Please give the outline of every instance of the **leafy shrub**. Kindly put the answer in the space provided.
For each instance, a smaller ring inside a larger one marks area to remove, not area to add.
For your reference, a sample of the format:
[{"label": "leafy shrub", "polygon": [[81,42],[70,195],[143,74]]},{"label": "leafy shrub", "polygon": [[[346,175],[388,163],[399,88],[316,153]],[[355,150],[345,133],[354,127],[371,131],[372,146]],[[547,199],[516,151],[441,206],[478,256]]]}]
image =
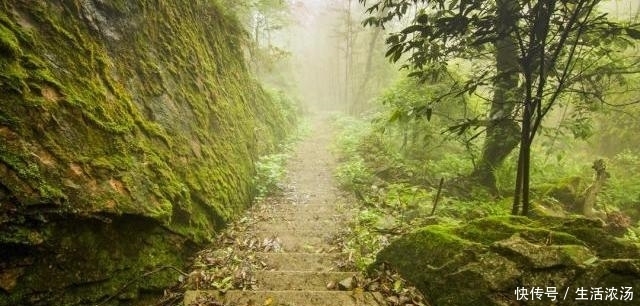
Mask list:
[{"label": "leafy shrub", "polygon": [[299,121],[295,132],[288,135],[287,139],[277,148],[277,153],[261,156],[254,164],[256,172],[253,178],[253,183],[256,193],[256,198],[259,199],[272,194],[279,189],[279,184],[286,174],[285,164],[289,157],[292,150],[293,145],[309,133],[310,129],[308,121]]},{"label": "leafy shrub", "polygon": [[436,160],[431,159],[426,161],[425,163],[427,170],[434,176],[442,177],[446,179],[461,177],[473,171],[474,166],[468,155],[464,154],[458,154],[455,153],[443,155],[440,159]]},{"label": "leafy shrub", "polygon": [[342,163],[337,167],[335,175],[341,187],[345,189],[354,191],[359,189],[363,186],[371,185],[372,180],[372,176],[365,165],[363,157],[358,156],[354,156],[347,161]]},{"label": "leafy shrub", "polygon": [[263,156],[255,163],[256,173],[254,177],[254,184],[257,194],[257,198],[261,198],[270,194],[274,191],[278,189],[278,184],[282,179],[286,173],[286,170],[284,166],[285,162],[289,157],[289,153],[277,153]]},{"label": "leafy shrub", "polygon": [[630,152],[632,151],[626,150],[614,156],[608,163],[608,171],[611,176],[603,189],[601,196],[599,196],[599,203],[611,209],[619,209],[633,216],[636,220],[640,219],[640,213],[637,212],[640,210],[640,155]]}]

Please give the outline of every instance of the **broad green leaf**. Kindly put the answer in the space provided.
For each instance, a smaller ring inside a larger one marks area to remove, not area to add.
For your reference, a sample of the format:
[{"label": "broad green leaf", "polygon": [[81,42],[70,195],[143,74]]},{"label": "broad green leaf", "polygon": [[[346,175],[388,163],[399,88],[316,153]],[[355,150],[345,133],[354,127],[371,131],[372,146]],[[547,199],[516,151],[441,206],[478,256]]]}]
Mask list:
[{"label": "broad green leaf", "polygon": [[379,23],[378,18],[374,16],[375,17],[370,17],[365,19],[362,23],[363,26],[377,26]]},{"label": "broad green leaf", "polygon": [[386,43],[394,45],[399,43],[399,39],[397,35],[391,35],[386,39]]},{"label": "broad green leaf", "polygon": [[398,51],[398,49],[402,50],[402,44],[396,44],[392,46],[388,49],[388,50],[385,55],[385,57],[389,57]]}]

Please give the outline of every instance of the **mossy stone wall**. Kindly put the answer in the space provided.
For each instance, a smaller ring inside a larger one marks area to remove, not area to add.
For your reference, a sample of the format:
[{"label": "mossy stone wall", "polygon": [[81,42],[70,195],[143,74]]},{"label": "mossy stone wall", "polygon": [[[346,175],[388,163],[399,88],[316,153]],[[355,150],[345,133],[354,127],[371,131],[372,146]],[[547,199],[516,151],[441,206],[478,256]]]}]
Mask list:
[{"label": "mossy stone wall", "polygon": [[[157,251],[167,258],[156,263],[176,262],[185,244],[209,242],[217,230],[249,205],[252,195],[251,179],[257,157],[272,150],[293,124],[277,100],[269,97],[246,69],[243,48],[245,33],[235,18],[211,0],[141,1],[64,0],[44,1],[0,0],[0,250],[0,297],[20,292],[39,293],[47,288],[37,288],[38,277],[31,275],[46,264],[35,259],[39,255],[64,256],[98,248],[114,248],[111,253],[123,251],[125,242],[140,243],[134,235],[163,235],[176,241],[173,246],[152,237],[129,256],[104,256],[90,251],[84,260],[98,266],[95,277],[62,280],[55,288],[76,287],[84,282],[102,282],[109,278],[104,272],[127,271],[132,275],[141,271],[137,257]],[[83,270],[82,263],[59,270],[58,276]],[[149,226],[128,226],[131,217]],[[109,265],[118,258],[125,261],[115,270]],[[123,242],[103,237],[107,233],[120,236]],[[89,241],[104,239],[109,240],[101,246]]]}]

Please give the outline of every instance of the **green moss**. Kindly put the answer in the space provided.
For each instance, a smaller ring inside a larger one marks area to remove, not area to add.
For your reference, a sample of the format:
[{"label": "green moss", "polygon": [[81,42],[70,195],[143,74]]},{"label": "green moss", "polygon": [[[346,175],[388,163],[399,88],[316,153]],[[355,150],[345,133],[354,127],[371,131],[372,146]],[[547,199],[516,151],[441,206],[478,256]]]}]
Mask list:
[{"label": "green moss", "polygon": [[517,303],[510,298],[517,287],[533,287],[551,284],[562,288],[581,286],[621,286],[638,285],[640,245],[621,241],[602,232],[602,224],[594,220],[579,218],[540,217],[534,220],[522,217],[500,216],[477,219],[467,224],[455,226],[428,226],[400,237],[379,253],[374,267],[386,262],[425,294],[431,304],[438,305],[499,305]]},{"label": "green moss", "polygon": [[66,199],[67,197],[64,192],[60,189],[56,187],[48,185],[43,185],[39,186],[38,190],[42,196],[45,200],[53,202],[57,202],[60,199]]},{"label": "green moss", "polygon": [[620,238],[609,235],[603,228],[591,227],[562,227],[563,230],[571,234],[581,240],[586,245],[592,249],[601,258],[613,259],[618,258],[640,258],[640,244],[631,242]]},{"label": "green moss", "polygon": [[405,235],[393,242],[391,246],[381,251],[377,257],[377,263],[387,262],[392,263],[393,267],[399,270],[405,278],[417,284],[421,284],[427,280],[423,279],[426,274],[415,267],[429,267],[436,269],[444,266],[451,261],[456,260],[457,257],[466,255],[463,251],[480,247],[480,245],[459,237],[452,233],[453,228],[439,225],[433,225],[418,230],[409,234]]},{"label": "green moss", "polygon": [[[280,97],[266,93],[247,71],[242,54],[242,29],[236,20],[215,3],[205,0],[171,2],[118,0],[102,4],[98,7],[120,39],[102,35],[101,26],[81,17],[87,13],[79,1],[1,1],[3,10],[0,14],[0,110],[0,168],[4,172],[0,181],[16,199],[17,215],[46,207],[45,219],[59,223],[59,215],[73,214],[101,218],[102,214],[135,215],[152,220],[169,231],[199,243],[210,242],[217,230],[251,203],[254,162],[258,157],[272,152],[294,124],[293,111]],[[96,275],[128,269],[139,262],[126,261],[120,267],[109,254],[91,253],[91,260],[105,261],[90,271]],[[150,262],[162,262],[174,257],[167,255],[182,245],[178,243],[160,248],[167,253],[132,254]],[[73,280],[64,278],[60,270],[46,276],[62,283],[74,281],[74,290],[87,294],[79,285],[88,278]],[[84,238],[70,243],[70,248],[98,247]],[[115,278],[104,283],[107,288],[125,280]],[[114,245],[110,252],[124,252],[126,246]],[[90,294],[92,300],[105,293],[103,289]],[[80,267],[70,266],[69,271]]]},{"label": "green moss", "polygon": [[563,245],[561,246],[557,246],[558,251],[561,255],[561,261],[566,263],[568,267],[569,266],[579,266],[583,265],[590,260],[594,259],[594,255],[586,247],[579,245]]},{"label": "green moss", "polygon": [[514,216],[495,216],[485,218],[477,219],[462,227],[456,230],[457,234],[470,240],[488,244],[500,240],[505,239],[524,228],[531,223],[530,220],[524,217]]},{"label": "green moss", "polygon": [[455,230],[456,234],[469,240],[485,244],[489,244],[501,240],[506,239],[517,233],[529,240],[543,243],[564,244],[583,244],[584,242],[575,237],[570,234],[560,231],[556,231],[546,228],[539,223],[525,217],[517,216],[492,216],[471,221],[470,223]]},{"label": "green moss", "polygon": [[551,183],[544,185],[540,188],[543,194],[546,196],[554,198],[562,204],[564,208],[570,211],[579,212],[581,208],[580,206],[582,201],[583,193],[587,186],[585,184],[581,177],[567,177],[569,178],[562,179],[554,183]]},{"label": "green moss", "polygon": [[0,54],[10,58],[19,58],[23,53],[17,38],[11,30],[1,24],[0,25]]},{"label": "green moss", "polygon": [[[38,239],[45,239],[47,245],[56,245],[55,256],[51,257],[40,255],[39,259],[25,268],[24,274],[21,278],[21,284],[9,298],[0,302],[1,305],[25,304],[23,297],[31,303],[44,302],[41,296],[29,296],[31,291],[49,291],[56,304],[70,305],[85,304],[89,301],[99,301],[115,293],[133,280],[137,280],[134,286],[127,291],[132,298],[138,295],[138,287],[148,291],[157,291],[174,282],[179,275],[176,271],[170,269],[160,270],[164,266],[179,267],[184,256],[194,251],[193,246],[185,242],[184,238],[166,231],[158,223],[133,216],[109,216],[109,224],[94,220],[70,217],[62,223],[46,225],[49,235]],[[150,274],[139,280],[140,275],[153,271],[158,271]],[[92,281],[91,285],[79,286],[75,285]],[[175,245],[179,245],[184,248],[175,250]],[[64,273],[68,271],[79,271],[79,273]]]}]

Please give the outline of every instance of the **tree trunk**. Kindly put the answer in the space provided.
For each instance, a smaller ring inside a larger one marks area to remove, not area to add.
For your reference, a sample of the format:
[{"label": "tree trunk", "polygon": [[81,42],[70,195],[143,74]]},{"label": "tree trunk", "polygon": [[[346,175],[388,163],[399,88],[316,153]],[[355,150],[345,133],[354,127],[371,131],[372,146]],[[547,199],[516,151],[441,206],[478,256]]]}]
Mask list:
[{"label": "tree trunk", "polygon": [[344,98],[345,102],[348,106],[348,113],[351,115],[355,115],[355,111],[352,99],[351,88],[351,83],[353,63],[353,38],[352,15],[352,0],[347,1],[346,20],[346,27],[347,25],[346,33],[345,62],[345,82],[344,80],[345,85]]},{"label": "tree trunk", "polygon": [[269,53],[272,44],[271,41],[271,31],[268,17],[265,16],[264,19],[265,24],[265,28],[264,31],[266,32],[267,38],[267,46]]},{"label": "tree trunk", "polygon": [[490,111],[489,124],[486,131],[486,137],[483,147],[482,156],[473,176],[481,183],[495,192],[497,191],[494,171],[517,146],[520,141],[520,129],[514,118],[514,109],[521,99],[522,94],[518,90],[518,84],[519,62],[517,44],[512,32],[516,26],[513,14],[517,11],[516,2],[509,0],[497,0],[498,13],[497,18],[497,30],[499,37],[495,44],[496,72],[496,78],[494,84],[494,94]]},{"label": "tree trunk", "polygon": [[585,198],[583,206],[583,214],[588,217],[593,217],[594,213],[593,208],[597,200],[597,195],[600,191],[604,185],[607,179],[610,175],[606,170],[606,165],[603,159],[599,159],[594,162],[592,167],[596,172],[595,179],[593,183],[588,187],[585,193]]},{"label": "tree trunk", "polygon": [[382,28],[376,27],[373,32],[368,46],[367,59],[365,67],[365,71],[363,77],[356,95],[354,98],[354,102],[357,114],[364,110],[364,106],[368,97],[366,93],[368,86],[369,81],[373,75],[372,71],[373,67],[373,59],[375,51],[376,43],[378,41],[379,37],[382,32]]},{"label": "tree trunk", "polygon": [[[530,155],[531,143],[531,122],[533,110],[528,98],[526,102],[525,100],[520,147],[522,148],[521,152],[522,156],[518,157],[521,162],[522,176],[521,180],[522,182],[521,190],[522,196],[522,215],[527,216],[529,213],[530,202],[529,197],[530,169],[531,153]],[[517,186],[515,190],[519,190]]]},{"label": "tree trunk", "polygon": [[519,156],[518,160],[517,165],[516,179],[514,189],[515,189],[514,193],[514,197],[512,207],[512,215],[519,215],[521,196],[522,192],[523,170],[524,161],[523,160],[524,155],[523,150],[524,149],[521,145],[518,156]]}]

